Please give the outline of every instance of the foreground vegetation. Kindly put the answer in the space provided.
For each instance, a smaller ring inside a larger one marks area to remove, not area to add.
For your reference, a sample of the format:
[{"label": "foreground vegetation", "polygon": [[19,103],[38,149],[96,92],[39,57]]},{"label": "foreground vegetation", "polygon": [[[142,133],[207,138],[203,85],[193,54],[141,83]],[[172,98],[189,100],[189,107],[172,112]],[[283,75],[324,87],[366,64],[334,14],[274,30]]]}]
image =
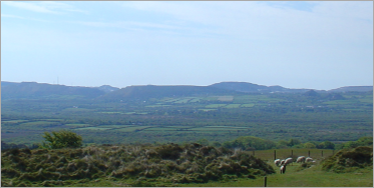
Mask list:
[{"label": "foreground vegetation", "polygon": [[[251,151],[236,150],[206,146],[195,143],[183,145],[171,144],[157,146],[153,145],[122,145],[92,146],[75,149],[13,149],[2,152],[2,186],[70,186],[79,187],[83,186],[102,187],[149,186],[226,187],[260,187],[264,185],[264,176],[267,176],[267,186],[275,187],[331,187],[358,186],[373,187],[373,165],[372,154],[373,148],[364,146],[339,151],[333,155],[325,150],[325,156],[318,155],[321,150],[311,150],[316,163],[292,164],[288,166],[286,174],[280,174],[277,166],[273,165],[273,160],[270,154],[273,150],[256,151],[255,157]],[[295,159],[299,154],[306,153],[305,149],[293,149],[294,156],[290,155],[290,150],[277,150],[279,158],[293,157]]]},{"label": "foreground vegetation", "polygon": [[[289,165],[287,172],[293,174],[303,174],[313,177],[303,181],[297,180],[296,186],[327,186],[343,184],[320,183],[309,183],[311,179],[321,177],[321,174],[338,179],[344,177],[343,175],[335,175],[327,172],[340,173],[372,173],[373,153],[372,138],[363,137],[356,141],[344,144],[343,149],[334,154],[334,150],[324,149],[291,149],[246,151],[240,148],[249,148],[258,147],[258,145],[269,144],[269,141],[254,137],[241,137],[220,147],[192,143],[181,145],[171,143],[158,145],[151,144],[131,145],[107,145],[82,147],[82,136],[70,131],[62,130],[58,132],[45,132],[43,144],[39,144],[39,149],[19,148],[6,149],[1,152],[1,164],[2,186],[134,186],[216,186],[220,185],[235,186],[258,186],[259,181],[262,177],[267,176],[272,179],[269,183],[275,183],[279,186],[292,186],[283,180],[293,176],[275,175],[277,167],[271,162],[276,158],[286,159],[290,157],[294,160],[301,155],[313,157],[315,161],[296,165]],[[349,186],[372,185],[372,181],[365,175],[360,183],[344,184]],[[273,181],[280,177],[281,181]],[[234,143],[235,149],[230,148]],[[309,171],[310,168],[319,170]],[[291,139],[290,143],[296,142]],[[299,171],[306,171],[306,174]]]},{"label": "foreground vegetation", "polygon": [[80,149],[38,149],[34,150],[24,149],[12,149],[2,153],[2,186],[45,186],[54,185],[63,186],[70,185],[71,181],[75,180],[80,181],[84,180],[88,181],[98,179],[125,180],[126,184],[133,186],[143,185],[148,186],[147,182],[155,182],[148,185],[164,186],[168,185],[173,186],[177,183],[205,183],[210,180],[217,181],[241,177],[254,178],[268,174],[276,173],[272,167],[261,160],[239,149],[233,150],[200,145],[195,143],[182,146],[175,144],[156,146],[147,145],[139,146],[91,146]]}]

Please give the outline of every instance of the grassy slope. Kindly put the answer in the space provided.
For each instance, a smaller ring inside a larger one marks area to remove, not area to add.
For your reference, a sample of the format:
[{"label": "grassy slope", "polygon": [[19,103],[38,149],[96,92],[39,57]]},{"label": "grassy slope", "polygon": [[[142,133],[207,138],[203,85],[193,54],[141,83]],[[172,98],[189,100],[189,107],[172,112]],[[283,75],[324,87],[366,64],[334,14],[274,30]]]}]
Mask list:
[{"label": "grassy slope", "polygon": [[[280,174],[277,170],[277,173],[272,175],[268,175],[267,180],[267,186],[270,187],[373,187],[373,169],[365,169],[352,173],[343,173],[341,174],[330,172],[321,171],[320,165],[311,167],[311,168],[299,171],[296,171],[299,165],[293,166],[288,166],[286,174]],[[211,182],[204,184],[184,184],[180,186],[193,187],[264,187],[264,178],[258,178],[256,179],[238,179],[238,181],[232,182]]]},{"label": "grassy slope", "polygon": [[[297,171],[299,165],[292,166],[288,166],[286,174],[280,174],[278,173],[267,176],[267,186],[270,187],[373,187],[373,169],[365,169],[352,173],[343,173],[341,174],[330,172],[321,171],[320,165],[314,166],[308,169]],[[207,183],[196,183],[178,184],[168,185],[171,186],[194,187],[264,187],[264,178],[251,179],[245,178],[240,178],[227,182],[211,181]],[[123,187],[127,185],[125,181],[115,181],[107,179],[99,179],[95,181],[77,183],[77,182],[71,184],[68,186],[78,186],[101,187]],[[277,168],[274,164],[273,168]]]}]

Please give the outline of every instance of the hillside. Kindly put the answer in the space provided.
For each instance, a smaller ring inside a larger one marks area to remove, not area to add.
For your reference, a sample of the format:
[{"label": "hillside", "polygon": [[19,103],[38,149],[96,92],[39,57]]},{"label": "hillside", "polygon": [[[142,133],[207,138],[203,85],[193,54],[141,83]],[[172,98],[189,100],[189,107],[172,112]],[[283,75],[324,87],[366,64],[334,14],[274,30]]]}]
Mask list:
[{"label": "hillside", "polygon": [[[217,95],[231,95],[247,93],[256,93],[260,94],[267,93],[301,93],[310,92],[310,89],[291,89],[280,86],[266,86],[244,82],[222,82],[206,86],[196,86],[180,85],[170,86],[166,85],[159,86],[151,85],[131,86],[121,89],[107,85],[105,85],[98,87],[86,87],[70,86],[30,82],[24,82],[18,83],[1,81],[2,99],[17,99],[21,98],[26,99],[97,99],[95,98],[107,101],[130,100],[170,97],[183,97]],[[373,86],[348,86],[330,90],[326,92],[348,92],[353,91],[364,92],[373,90]],[[321,90],[312,90],[317,93],[324,93],[327,91]]]},{"label": "hillside", "polygon": [[373,86],[344,86],[346,87],[342,87],[335,89],[329,90],[329,92],[346,92],[353,91],[362,92],[373,91]]},{"label": "hillside", "polygon": [[68,99],[77,98],[95,98],[101,95],[105,94],[105,92],[100,90],[96,88],[82,87],[77,87],[61,85],[55,85],[42,83],[30,82],[13,83],[11,82],[1,82],[1,90],[2,88],[1,94],[2,100],[7,99],[25,98],[28,99],[42,98],[46,99],[51,98],[56,99],[62,99],[67,97]]},{"label": "hillside", "polygon": [[197,96],[220,95],[225,95],[242,94],[241,92],[233,91],[217,88],[202,86],[163,86],[147,85],[145,86],[130,86],[107,94],[98,98],[104,100],[116,100],[139,99],[159,98],[166,97],[176,97]]},{"label": "hillside", "polygon": [[260,85],[244,82],[221,82],[219,83],[213,84],[208,87],[211,87],[218,88],[236,91],[240,92],[255,93],[261,93],[280,92],[305,92],[309,90],[307,89],[292,89],[286,88],[279,86],[266,86]]}]

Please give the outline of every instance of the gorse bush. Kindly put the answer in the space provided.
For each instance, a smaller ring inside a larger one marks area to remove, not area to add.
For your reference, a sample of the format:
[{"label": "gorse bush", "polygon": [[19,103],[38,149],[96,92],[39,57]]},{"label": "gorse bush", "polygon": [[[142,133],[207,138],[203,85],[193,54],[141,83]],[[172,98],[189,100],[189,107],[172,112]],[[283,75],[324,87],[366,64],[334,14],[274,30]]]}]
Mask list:
[{"label": "gorse bush", "polygon": [[356,148],[348,150],[349,149],[344,149],[339,151],[339,152],[323,161],[322,165],[322,169],[326,171],[331,171],[339,173],[341,173],[353,171],[357,169],[364,168],[368,168],[366,167],[372,168],[373,162],[373,147],[361,146]]},{"label": "gorse bush", "polygon": [[76,148],[82,146],[82,137],[79,135],[71,131],[67,130],[61,130],[57,132],[53,130],[52,134],[45,132],[43,136],[47,142],[48,143],[44,142],[43,143],[40,147],[42,148],[51,149],[70,148]]},{"label": "gorse bush", "polygon": [[1,159],[2,163],[2,186],[25,186],[20,184],[24,182],[26,186],[38,185],[39,186],[54,186],[68,186],[71,180],[80,180],[85,179],[92,180],[100,178],[108,178],[112,179],[134,181],[130,186],[152,186],[147,184],[146,179],[152,179],[156,182],[172,185],[178,185],[175,183],[204,183],[211,180],[216,181],[224,180],[228,174],[234,178],[241,177],[257,178],[255,177],[275,173],[274,169],[263,161],[240,149],[228,149],[222,147],[218,148],[210,146],[205,146],[195,143],[186,145],[170,144],[166,144],[158,146],[146,146],[142,145],[138,146],[129,145],[111,146],[91,146],[83,148],[44,149],[32,150],[10,150],[2,153]]}]

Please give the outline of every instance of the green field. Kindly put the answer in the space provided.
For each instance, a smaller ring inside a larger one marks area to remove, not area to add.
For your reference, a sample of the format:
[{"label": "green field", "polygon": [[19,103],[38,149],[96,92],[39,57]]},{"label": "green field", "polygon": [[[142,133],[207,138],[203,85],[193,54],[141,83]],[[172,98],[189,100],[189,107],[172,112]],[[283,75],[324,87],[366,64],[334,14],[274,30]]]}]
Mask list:
[{"label": "green field", "polygon": [[222,101],[226,101],[230,102],[234,100],[234,96],[220,96],[216,98],[218,99],[216,100]]},{"label": "green field", "polygon": [[241,104],[240,108],[241,107],[252,107],[256,105],[254,104]]},{"label": "green field", "polygon": [[34,121],[32,122],[27,122],[19,124],[22,126],[44,126],[56,123],[56,122],[40,121]]},{"label": "green field", "polygon": [[26,122],[29,120],[10,120],[6,121],[2,121],[2,123],[10,123],[14,124],[19,123]]},{"label": "green field", "polygon": [[159,107],[167,107],[172,105],[164,105],[158,104],[156,105],[149,105],[144,107],[150,107],[154,108]]},{"label": "green field", "polygon": [[86,127],[91,126],[93,125],[87,124],[65,124],[66,126],[73,127]]},{"label": "green field", "polygon": [[111,131],[126,132],[132,132],[140,130],[151,127],[152,126],[132,126],[134,127],[129,127],[121,128],[113,130]]},{"label": "green field", "polygon": [[210,108],[218,108],[226,106],[228,104],[211,104],[206,106],[204,107],[209,109]]},{"label": "green field", "polygon": [[[276,149],[277,158],[284,159],[291,156],[292,152],[294,156],[308,156],[308,152],[310,152],[310,157],[316,160],[316,164],[310,168],[300,170],[300,164],[294,163],[287,166],[286,174],[279,174],[279,167],[273,164],[274,156],[274,150],[264,150],[252,152],[248,152],[266,161],[275,169],[277,169],[275,174],[267,175],[267,186],[270,187],[373,187],[373,169],[364,169],[350,173],[338,173],[322,171],[320,163],[321,163],[323,159],[333,154],[333,150],[307,149]],[[199,183],[180,184],[177,186],[188,187],[264,187],[264,177],[260,177],[255,179],[243,178],[237,178],[227,182],[222,182],[212,181],[203,184]]]},{"label": "green field", "polygon": [[226,108],[238,108],[242,105],[240,104],[230,104],[226,106],[224,107]]},{"label": "green field", "polygon": [[[319,165],[303,170],[297,172],[298,165],[293,166],[288,166],[285,174],[280,174],[277,170],[277,174],[267,175],[267,187],[373,187],[373,171],[367,170],[363,170],[358,172],[350,173],[344,173],[340,174],[331,172],[326,172],[321,170]],[[188,187],[264,187],[264,177],[260,178],[253,179],[245,178],[241,178],[233,179],[233,181],[227,182],[216,182],[212,181],[204,184],[191,183],[187,184],[179,184],[179,186]],[[273,168],[277,168],[275,164]]]},{"label": "green field", "polygon": [[[276,141],[297,138],[303,142],[312,141],[322,142],[326,140],[336,142],[340,142],[358,139],[361,136],[373,135],[372,93],[353,93],[345,92],[343,100],[331,100],[327,98],[328,94],[321,94],[320,98],[309,97],[299,93],[294,94],[288,93],[227,95],[218,95],[190,97],[164,97],[141,100],[131,100],[119,102],[110,102],[94,100],[55,101],[51,99],[46,101],[42,100],[16,100],[2,101],[2,137],[5,142],[31,143],[40,142],[41,138],[35,140],[42,132],[63,129],[73,129],[77,131],[91,130],[87,136],[91,142],[103,140],[95,134],[107,134],[105,143],[120,140],[128,142],[180,142],[204,139],[221,142],[232,140],[241,136],[253,136]],[[141,131],[121,125],[137,125],[148,126],[152,128]],[[111,129],[118,130],[116,134],[112,136]],[[181,128],[174,129],[169,126],[181,126]],[[213,128],[209,126],[227,126],[219,128]],[[86,127],[94,127],[96,128],[78,129]],[[173,132],[183,136],[175,136]],[[30,139],[26,139],[25,135],[29,135]],[[233,127],[246,127],[241,129]],[[128,136],[129,132],[134,133]]]},{"label": "green field", "polygon": [[74,130],[81,130],[96,131],[102,131],[111,129],[113,128],[98,127],[86,127],[82,128],[78,128]]},{"label": "green field", "polygon": [[99,112],[97,113],[110,114],[124,114],[121,112]]},{"label": "green field", "polygon": [[101,125],[98,127],[107,128],[117,128],[115,129],[120,128],[124,128],[134,126],[132,125]]}]

